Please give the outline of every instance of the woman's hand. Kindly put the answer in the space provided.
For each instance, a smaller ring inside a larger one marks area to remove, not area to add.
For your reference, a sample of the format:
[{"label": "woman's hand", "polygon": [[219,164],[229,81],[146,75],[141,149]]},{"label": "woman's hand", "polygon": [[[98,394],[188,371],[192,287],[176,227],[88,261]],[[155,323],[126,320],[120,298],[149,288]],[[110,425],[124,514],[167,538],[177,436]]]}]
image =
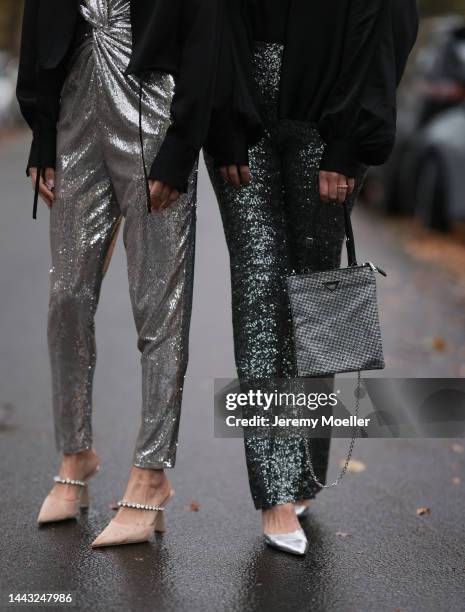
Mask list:
[{"label": "woman's hand", "polygon": [[250,170],[248,165],[240,165],[235,164],[231,165],[220,167],[220,172],[223,179],[235,188],[238,189],[242,186],[248,186],[251,182],[251,177]]},{"label": "woman's hand", "polygon": [[320,196],[323,202],[327,203],[331,202],[335,202],[342,204],[351,196],[355,188],[355,179],[347,177],[341,174],[334,172],[320,171],[319,180]]},{"label": "woman's hand", "polygon": [[180,196],[180,193],[169,185],[161,181],[154,181],[150,180],[149,185],[151,201],[152,212],[163,210],[178,200]]},{"label": "woman's hand", "polygon": [[[45,177],[41,175],[40,179],[39,192],[41,197],[48,207],[51,208],[55,199],[54,190],[55,171],[54,168],[49,167],[45,169]],[[29,170],[29,175],[32,182],[33,190],[35,190],[37,174],[37,168],[32,166]]]}]

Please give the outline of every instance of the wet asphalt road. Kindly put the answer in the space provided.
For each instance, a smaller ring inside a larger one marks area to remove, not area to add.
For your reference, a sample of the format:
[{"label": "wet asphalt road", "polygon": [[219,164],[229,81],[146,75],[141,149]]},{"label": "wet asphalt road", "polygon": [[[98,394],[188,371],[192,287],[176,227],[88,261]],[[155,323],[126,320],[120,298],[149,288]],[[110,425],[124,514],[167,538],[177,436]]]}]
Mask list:
[{"label": "wet asphalt road", "polygon": [[[23,137],[0,146],[1,197],[0,442],[0,609],[6,609],[9,592],[74,591],[78,610],[155,610],[163,612],[301,610],[328,612],[379,611],[457,611],[465,609],[464,444],[447,440],[378,440],[357,442],[355,458],[366,466],[363,472],[350,474],[342,486],[320,495],[305,526],[311,543],[306,559],[290,557],[265,548],[261,540],[259,518],[250,501],[241,441],[213,438],[213,378],[234,377],[229,304],[230,299],[227,260],[217,209],[204,173],[200,183],[197,267],[190,364],[185,395],[178,462],[172,478],[177,494],[167,514],[168,531],[152,543],[92,552],[90,542],[112,515],[110,504],[119,498],[124,488],[139,420],[140,391],[139,362],[127,291],[123,249],[119,245],[105,283],[96,325],[99,354],[95,387],[95,444],[102,457],[102,469],[91,489],[93,505],[80,521],[38,529],[34,519],[57,466],[52,430],[48,363],[45,332],[49,259],[46,209],[41,209],[38,223],[30,220],[31,194],[23,173],[26,141]],[[455,376],[465,358],[463,294],[447,275],[404,254],[394,226],[364,211],[358,211],[356,227],[363,259],[373,259],[392,273],[381,287],[387,358],[393,375],[428,376]],[[332,475],[345,453],[347,442],[339,439],[332,447]],[[417,517],[418,507],[429,507],[431,515]],[[441,336],[440,350],[432,350],[434,336]]]}]

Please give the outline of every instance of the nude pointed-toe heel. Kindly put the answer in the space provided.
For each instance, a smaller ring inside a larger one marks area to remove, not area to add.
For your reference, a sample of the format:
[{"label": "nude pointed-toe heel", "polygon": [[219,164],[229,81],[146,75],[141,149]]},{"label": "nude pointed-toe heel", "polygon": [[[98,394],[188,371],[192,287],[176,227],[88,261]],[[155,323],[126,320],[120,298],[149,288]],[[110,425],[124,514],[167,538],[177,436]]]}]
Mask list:
[{"label": "nude pointed-toe heel", "polygon": [[106,527],[92,543],[92,548],[106,547],[148,542],[153,536],[156,531],[162,533],[166,530],[164,514],[165,507],[174,494],[173,490],[170,495],[162,505],[141,504],[127,501],[120,501],[117,505],[121,508],[129,508],[139,510],[144,510],[148,513],[152,513],[151,519],[148,523],[121,524],[112,519]]},{"label": "nude pointed-toe heel", "polygon": [[83,509],[88,509],[90,505],[90,501],[89,486],[90,485],[86,484],[82,491],[80,498],[80,508]]},{"label": "nude pointed-toe heel", "polygon": [[48,523],[68,520],[77,518],[79,514],[79,500],[71,501],[61,499],[49,494],[44,501],[41,508],[36,522],[40,525]]},{"label": "nude pointed-toe heel", "polygon": [[47,523],[63,521],[78,518],[81,508],[88,508],[90,503],[88,481],[93,476],[99,471],[98,466],[85,480],[81,480],[65,478],[58,476],[54,476],[54,482],[59,484],[75,486],[77,489],[77,498],[74,500],[68,500],[62,499],[51,493],[45,498],[37,519],[37,524],[42,525]]}]

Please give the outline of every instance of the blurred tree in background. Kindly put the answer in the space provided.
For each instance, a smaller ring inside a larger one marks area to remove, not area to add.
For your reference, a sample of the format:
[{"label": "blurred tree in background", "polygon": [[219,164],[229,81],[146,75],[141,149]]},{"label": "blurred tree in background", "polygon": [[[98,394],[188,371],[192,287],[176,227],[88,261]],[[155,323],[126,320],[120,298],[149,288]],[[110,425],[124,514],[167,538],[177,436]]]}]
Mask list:
[{"label": "blurred tree in background", "polygon": [[[8,49],[14,52],[18,50],[19,38],[23,0],[0,0],[0,49]],[[465,4],[464,0],[419,0],[422,15],[426,16],[456,13],[465,14]]]},{"label": "blurred tree in background", "polygon": [[0,49],[6,49],[17,52],[19,44],[19,38],[23,1],[21,0],[0,0]]},{"label": "blurred tree in background", "polygon": [[464,0],[419,0],[421,11],[424,16],[447,14],[457,13],[465,15],[465,4]]}]

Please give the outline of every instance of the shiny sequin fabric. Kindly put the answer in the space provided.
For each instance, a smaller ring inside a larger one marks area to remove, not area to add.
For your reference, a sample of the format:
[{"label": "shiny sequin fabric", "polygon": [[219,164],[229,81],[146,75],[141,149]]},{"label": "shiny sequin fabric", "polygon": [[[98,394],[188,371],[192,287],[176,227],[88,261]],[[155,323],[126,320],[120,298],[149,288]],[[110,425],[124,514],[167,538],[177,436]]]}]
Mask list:
[{"label": "shiny sequin fabric", "polygon": [[[261,113],[266,129],[265,137],[249,151],[252,184],[237,191],[224,182],[211,160],[207,159],[210,176],[218,198],[230,255],[236,364],[240,379],[279,379],[297,376],[289,300],[286,287],[286,277],[293,272],[317,271],[335,268],[339,265],[344,235],[344,217],[341,205],[322,203],[319,196],[319,164],[325,147],[318,132],[311,124],[278,119],[279,88],[283,49],[282,45],[257,42],[254,53],[254,79],[259,91],[262,106]],[[303,435],[288,437],[270,434],[257,431],[245,437],[245,448],[252,497],[257,508],[268,508],[278,504],[313,498],[320,489],[313,481],[309,469]],[[330,440],[312,440],[313,464],[320,481],[324,482],[327,469]]]},{"label": "shiny sequin fabric", "polygon": [[[146,468],[171,468],[175,462],[182,390],[187,361],[188,335],[191,309],[195,224],[196,168],[192,173],[187,194],[167,210],[149,215],[147,211],[146,192],[139,137],[139,83],[136,78],[123,75],[131,54],[130,0],[82,0],[81,14],[92,27],[90,35],[83,36],[73,58],[63,90],[57,144],[56,199],[51,212],[51,240],[52,262],[48,335],[52,369],[54,413],[57,446],[60,452],[74,453],[92,446],[91,414],[93,377],[96,358],[94,320],[102,281],[121,219],[124,219],[124,242],[126,249],[130,293],[142,362],[142,423],[136,446],[134,464]],[[147,163],[154,159],[169,124],[174,82],[169,74],[154,73],[145,80],[142,106],[144,146]],[[135,409],[124,405],[115,409]]]}]

